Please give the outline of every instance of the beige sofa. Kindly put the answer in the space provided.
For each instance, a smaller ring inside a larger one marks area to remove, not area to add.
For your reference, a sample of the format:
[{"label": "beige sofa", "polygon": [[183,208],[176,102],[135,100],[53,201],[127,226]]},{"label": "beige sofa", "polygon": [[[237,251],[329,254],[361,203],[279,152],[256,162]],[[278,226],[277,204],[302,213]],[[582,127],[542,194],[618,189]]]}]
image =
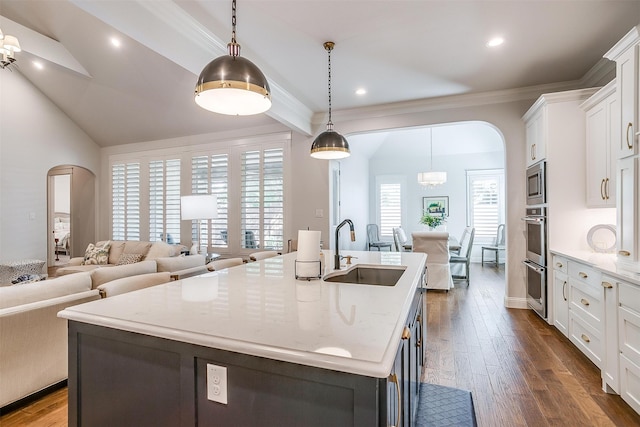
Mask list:
[{"label": "beige sofa", "polygon": [[156,272],[157,266],[156,259],[132,264],[106,268],[99,268],[92,271],[69,274],[43,281],[9,286],[0,286],[0,408],[16,402],[30,395],[67,379],[67,320],[56,317],[58,312],[70,306],[116,295],[168,282],[171,278],[171,272]]},{"label": "beige sofa", "polygon": [[[107,264],[97,265],[93,264],[87,265],[82,265],[83,257],[76,257],[71,259],[67,267],[59,268],[56,272],[56,277],[82,272],[91,272],[95,288],[109,281],[129,276],[159,272],[168,272],[174,280],[208,272],[205,265],[206,261],[205,255],[180,256],[181,251],[186,248],[182,245],[172,245],[162,242],[126,241],[110,241]],[[131,264],[118,264],[122,256],[129,254],[137,254],[142,256],[142,260]],[[106,241],[96,242],[96,246],[102,246]]]},{"label": "beige sofa", "polygon": [[180,245],[171,245],[164,242],[130,241],[99,241],[94,246],[102,246],[106,243],[109,243],[108,256],[108,260],[107,264],[99,265],[94,264],[82,265],[85,257],[75,257],[70,259],[68,266],[60,268],[55,272],[57,276],[86,271],[91,271],[99,268],[116,266],[122,261],[121,257],[126,254],[129,255],[141,255],[141,261],[153,260],[166,257],[177,257],[186,246]]},{"label": "beige sofa", "polygon": [[89,272],[76,275],[37,282],[0,287],[0,408],[59,382],[67,378],[67,321],[57,317],[57,313],[67,307],[100,298],[99,291],[92,288],[92,281]]}]

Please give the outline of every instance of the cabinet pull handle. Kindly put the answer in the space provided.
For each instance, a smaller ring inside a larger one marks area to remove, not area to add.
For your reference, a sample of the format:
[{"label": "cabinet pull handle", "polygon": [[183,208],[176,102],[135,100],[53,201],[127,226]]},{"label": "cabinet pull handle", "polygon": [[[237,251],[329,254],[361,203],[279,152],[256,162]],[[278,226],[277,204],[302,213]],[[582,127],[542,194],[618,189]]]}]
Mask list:
[{"label": "cabinet pull handle", "polygon": [[588,275],[587,274],[583,272],[579,272],[579,276],[584,279],[588,278]]},{"label": "cabinet pull handle", "polygon": [[625,250],[622,250],[618,251],[618,253],[619,255],[627,257],[631,255],[631,253],[629,251]]},{"label": "cabinet pull handle", "polygon": [[583,298],[582,300],[581,298],[581,303],[586,306],[589,306],[590,304],[591,303],[587,300]]},{"label": "cabinet pull handle", "polygon": [[609,178],[606,178],[605,181],[605,194],[607,201],[610,198],[609,193]]},{"label": "cabinet pull handle", "polygon": [[417,347],[421,347],[421,339],[418,339],[416,345]]},{"label": "cabinet pull handle", "polygon": [[602,284],[602,286],[607,289],[609,289],[613,288],[613,285],[611,283],[604,281],[600,283]]},{"label": "cabinet pull handle", "polygon": [[400,426],[402,405],[401,390],[400,386],[399,381],[396,374],[394,373],[393,373],[389,375],[388,380],[393,383],[394,383],[396,388],[397,394],[397,419],[395,424],[390,427],[398,427]]},{"label": "cabinet pull handle", "polygon": [[586,335],[585,334],[581,334],[581,336],[582,340],[586,342],[587,343],[591,342],[590,341],[590,338]]},{"label": "cabinet pull handle", "polygon": [[567,301],[566,293],[565,293],[567,282],[568,281],[564,281],[563,284],[563,290],[562,288],[563,297],[564,301]]},{"label": "cabinet pull handle", "polygon": [[532,151],[531,155],[531,159],[534,160],[536,159],[536,155],[535,157],[536,151],[536,144],[534,144],[536,143],[532,144],[531,151]]},{"label": "cabinet pull handle", "polygon": [[401,338],[404,340],[406,340],[410,338],[411,336],[411,332],[409,328],[405,326],[405,327],[403,330]]},{"label": "cabinet pull handle", "polygon": [[557,262],[556,265],[557,268],[562,268],[563,266],[564,265],[560,262]]},{"label": "cabinet pull handle", "polygon": [[604,187],[605,185],[605,179],[602,179],[601,182],[601,189],[600,187],[601,193],[601,199],[604,200],[606,199]]},{"label": "cabinet pull handle", "polygon": [[[633,129],[633,125],[630,121],[627,126],[626,133],[626,141],[628,149],[633,149],[633,135],[632,137],[630,141],[629,135],[629,131]],[[631,132],[632,136],[633,134],[633,132]]]}]

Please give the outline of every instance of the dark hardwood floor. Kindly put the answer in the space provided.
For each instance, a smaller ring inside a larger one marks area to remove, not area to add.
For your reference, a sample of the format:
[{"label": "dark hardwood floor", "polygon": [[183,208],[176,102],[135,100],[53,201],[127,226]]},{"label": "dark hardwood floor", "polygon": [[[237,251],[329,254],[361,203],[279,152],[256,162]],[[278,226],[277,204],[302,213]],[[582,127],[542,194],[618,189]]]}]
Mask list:
[{"label": "dark hardwood floor", "polygon": [[509,309],[504,307],[504,267],[472,265],[470,287],[464,282],[456,282],[454,288],[448,292],[428,291],[427,296],[427,323],[426,370],[422,381],[470,390],[472,394],[479,426],[640,426],[640,417],[618,395],[608,395],[601,390],[600,371],[568,339],[530,310]]},{"label": "dark hardwood floor", "polygon": [[[473,264],[471,274],[471,287],[464,282],[457,283],[450,292],[428,291],[427,296],[427,324],[426,369],[422,380],[472,391],[478,423],[480,427],[510,426],[640,426],[640,417],[619,396],[605,394],[601,389],[601,381],[598,369],[554,328],[548,325],[530,310],[506,309],[503,304],[504,290],[504,269]],[[0,417],[0,426],[67,426],[67,388],[62,388],[30,404]]]}]

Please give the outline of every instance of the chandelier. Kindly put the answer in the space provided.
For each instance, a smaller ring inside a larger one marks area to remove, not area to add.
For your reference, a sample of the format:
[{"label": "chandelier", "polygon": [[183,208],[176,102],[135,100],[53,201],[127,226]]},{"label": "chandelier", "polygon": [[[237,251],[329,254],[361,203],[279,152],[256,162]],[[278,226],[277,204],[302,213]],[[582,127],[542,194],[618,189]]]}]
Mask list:
[{"label": "chandelier", "polygon": [[0,29],[0,53],[2,57],[0,61],[0,68],[4,69],[15,63],[16,60],[14,56],[14,52],[20,52],[21,50],[20,45],[18,40],[15,36],[9,35],[4,35]]}]

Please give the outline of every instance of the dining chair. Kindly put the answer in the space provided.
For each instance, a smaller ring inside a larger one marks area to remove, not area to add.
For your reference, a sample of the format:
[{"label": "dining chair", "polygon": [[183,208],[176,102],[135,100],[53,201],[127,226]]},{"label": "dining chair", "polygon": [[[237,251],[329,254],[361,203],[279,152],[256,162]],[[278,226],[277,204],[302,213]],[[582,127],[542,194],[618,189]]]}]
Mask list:
[{"label": "dining chair", "polygon": [[427,272],[427,282],[426,289],[436,289],[448,291],[453,287],[453,280],[450,269],[449,236],[448,232],[425,231],[421,232],[412,232],[413,246],[413,252],[421,252],[427,254],[426,270]]},{"label": "dining chair", "polygon": [[462,274],[452,274],[452,279],[458,279],[465,280],[469,286],[470,282],[470,263],[471,255],[475,233],[475,228],[472,227],[469,232],[465,234],[464,239],[460,243],[461,245],[460,254],[451,254],[449,261],[452,266],[456,264],[462,264]]},{"label": "dining chair", "polygon": [[242,265],[244,262],[243,258],[239,257],[235,258],[231,258],[223,259],[212,261],[207,264],[207,269],[210,271],[218,271],[235,266]]},{"label": "dining chair", "polygon": [[393,228],[393,233],[395,249],[397,252],[406,251],[412,251],[412,245],[408,243],[408,240],[405,231],[400,227]]},{"label": "dining chair", "polygon": [[258,251],[260,252],[255,252],[251,254],[250,255],[250,260],[252,261],[256,261],[265,259],[281,255],[281,253],[277,251]]},{"label": "dining chair", "polygon": [[500,224],[497,228],[496,235],[495,239],[492,245],[482,246],[481,264],[484,265],[485,261],[484,256],[485,251],[491,251],[495,252],[495,263],[497,267],[499,264],[499,251],[505,251],[505,224]]},{"label": "dining chair", "polygon": [[368,250],[371,250],[372,247],[377,249],[379,251],[383,248],[389,248],[390,252],[392,248],[392,243],[390,242],[382,241],[379,235],[379,229],[377,224],[368,224],[366,228],[367,232],[367,240]]}]

